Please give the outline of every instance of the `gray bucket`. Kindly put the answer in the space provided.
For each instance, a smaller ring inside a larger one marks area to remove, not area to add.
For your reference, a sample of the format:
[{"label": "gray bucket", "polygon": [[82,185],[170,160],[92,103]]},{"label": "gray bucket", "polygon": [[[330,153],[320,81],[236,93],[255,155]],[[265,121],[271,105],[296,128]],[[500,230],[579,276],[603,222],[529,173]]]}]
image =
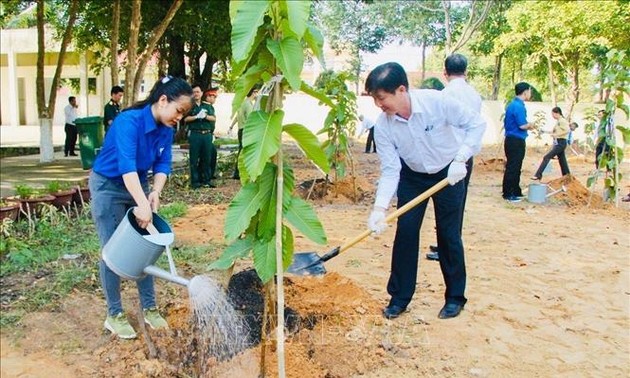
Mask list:
[{"label": "gray bucket", "polygon": [[541,204],[546,202],[547,192],[547,184],[532,183],[529,185],[528,196],[528,201],[532,203],[536,203]]},{"label": "gray bucket", "polygon": [[133,280],[138,280],[145,277],[146,274],[145,269],[155,263],[168,245],[172,243],[174,239],[174,235],[169,225],[157,214],[153,213],[153,224],[160,233],[159,235],[150,235],[148,231],[139,227],[133,213],[134,208],[130,208],[112,236],[102,250],[102,257],[107,266],[115,273],[121,277]]}]

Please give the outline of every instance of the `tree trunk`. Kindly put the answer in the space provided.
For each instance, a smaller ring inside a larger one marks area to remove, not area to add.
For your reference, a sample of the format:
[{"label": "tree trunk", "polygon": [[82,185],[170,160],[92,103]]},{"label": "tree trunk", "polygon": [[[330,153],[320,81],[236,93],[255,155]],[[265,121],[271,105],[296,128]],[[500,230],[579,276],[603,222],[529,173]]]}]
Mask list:
[{"label": "tree trunk", "polygon": [[112,38],[110,46],[110,50],[111,60],[110,64],[111,72],[111,78],[112,86],[119,85],[118,51],[120,28],[120,0],[114,0],[113,7],[112,26],[112,30],[111,34]]},{"label": "tree trunk", "polygon": [[502,62],[503,52],[495,57],[495,67],[493,77],[492,87],[492,91],[490,99],[495,101],[499,98],[500,84],[501,76]]},{"label": "tree trunk", "polygon": [[186,80],[185,65],[185,47],[184,42],[179,36],[171,35],[169,39],[168,50],[168,74],[174,77],[178,77]]},{"label": "tree trunk", "polygon": [[557,94],[555,88],[554,80],[553,67],[551,56],[550,52],[546,52],[545,56],[547,61],[548,75],[549,86],[551,95],[552,103],[554,107],[557,106]]},{"label": "tree trunk", "polygon": [[135,101],[138,96],[141,82],[143,78],[145,69],[148,62],[153,54],[158,42],[162,37],[168,26],[179,8],[182,4],[184,0],[174,0],[165,17],[160,23],[152,32],[146,47],[140,55],[138,59],[137,69],[135,73],[133,100]]},{"label": "tree trunk", "polygon": [[579,94],[580,90],[579,83],[579,54],[576,55],[572,63],[571,71],[569,74],[571,78],[571,89],[569,93],[569,100],[570,98],[568,114],[567,113],[566,118],[571,122],[572,113],[574,108],[576,104],[579,100]]},{"label": "tree trunk", "polygon": [[57,94],[57,90],[63,68],[66,51],[72,37],[72,31],[76,18],[78,7],[78,0],[72,0],[70,5],[67,24],[63,34],[55,72],[52,81],[48,104],[45,103],[44,68],[45,47],[44,10],[44,0],[37,0],[37,7],[38,54],[37,63],[36,92],[40,126],[40,162],[51,162],[54,158],[54,151],[52,139],[52,119],[54,115]]},{"label": "tree trunk", "polygon": [[137,49],[138,45],[139,31],[141,20],[141,0],[133,0],[129,34],[129,39],[127,53],[127,58],[125,74],[125,81],[123,103],[125,108],[132,104],[135,100],[134,95],[135,91],[134,84],[135,82]]},{"label": "tree trunk", "polygon": [[202,88],[207,89],[211,87],[212,83],[212,75],[214,64],[218,61],[215,57],[206,52],[206,59],[203,70],[200,76],[198,81],[202,87]]}]

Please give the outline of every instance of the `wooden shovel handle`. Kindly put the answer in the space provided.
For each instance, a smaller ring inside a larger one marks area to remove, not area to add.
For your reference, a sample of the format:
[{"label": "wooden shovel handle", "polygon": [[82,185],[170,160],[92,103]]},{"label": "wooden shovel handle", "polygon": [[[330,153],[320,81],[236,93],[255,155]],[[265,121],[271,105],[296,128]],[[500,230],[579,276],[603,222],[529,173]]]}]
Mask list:
[{"label": "wooden shovel handle", "polygon": [[[388,223],[398,218],[422,202],[426,200],[439,191],[448,185],[448,180],[445,178],[407,203],[403,206],[399,208],[394,212],[390,214],[385,218],[384,222]],[[353,239],[340,247],[338,254],[352,247],[370,235],[373,231],[367,229]]]}]

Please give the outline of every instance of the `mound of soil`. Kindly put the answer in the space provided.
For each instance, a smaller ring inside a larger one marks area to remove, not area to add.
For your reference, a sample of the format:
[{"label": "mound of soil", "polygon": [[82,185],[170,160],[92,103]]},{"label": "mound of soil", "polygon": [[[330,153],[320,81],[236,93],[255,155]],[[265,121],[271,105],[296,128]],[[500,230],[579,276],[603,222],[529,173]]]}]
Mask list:
[{"label": "mound of soil", "polygon": [[505,166],[505,159],[501,158],[493,158],[485,159],[481,158],[475,160],[475,170],[486,171],[503,171]]},{"label": "mound of soil", "polygon": [[[383,335],[374,329],[384,321],[379,312],[379,304],[364,290],[350,280],[335,273],[329,273],[322,277],[285,278],[286,307],[285,312],[285,323],[287,335],[285,357],[288,377],[344,377],[367,372],[372,367],[381,365],[385,353]],[[263,305],[262,284],[253,270],[246,270],[234,275],[230,281],[228,295],[237,310],[245,317],[250,329],[250,348],[228,361],[203,361],[197,347],[200,343],[191,326],[190,309],[184,298],[166,305],[164,311],[171,328],[163,331],[149,331],[151,339],[157,350],[157,358],[151,359],[142,334],[135,340],[125,341],[112,338],[95,351],[103,377],[132,377],[223,376],[227,373],[238,376],[256,376],[260,357],[260,347]],[[275,342],[269,341],[266,350],[266,367],[271,377],[277,375]],[[130,323],[139,330],[134,311],[129,311]],[[276,337],[273,329],[267,339],[272,340]]]},{"label": "mound of soil", "polygon": [[571,175],[567,175],[560,178],[550,181],[548,185],[550,191],[554,191],[564,187],[567,191],[560,192],[552,197],[557,201],[563,202],[572,207],[581,207],[586,206],[597,209],[605,208],[607,206],[601,196],[595,193],[593,193],[588,189],[577,179]]},{"label": "mound of soil", "polygon": [[325,179],[317,179],[304,181],[298,185],[297,189],[299,196],[307,200],[320,201],[327,203],[346,204],[365,202],[371,202],[373,199],[374,185],[369,183],[364,177],[347,176],[342,179],[332,182]]}]

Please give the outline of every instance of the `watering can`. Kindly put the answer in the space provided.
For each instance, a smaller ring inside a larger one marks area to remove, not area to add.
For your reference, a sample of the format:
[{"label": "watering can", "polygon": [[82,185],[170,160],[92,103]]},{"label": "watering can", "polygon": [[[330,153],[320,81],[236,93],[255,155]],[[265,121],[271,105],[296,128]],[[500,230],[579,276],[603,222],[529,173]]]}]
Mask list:
[{"label": "watering can", "polygon": [[[174,241],[174,235],[168,223],[157,214],[153,213],[153,222],[145,229],[140,228],[133,213],[134,208],[130,208],[110,239],[103,248],[102,253],[103,260],[110,269],[120,277],[133,280],[140,280],[148,274],[185,286],[189,286],[189,280],[177,275],[172,257],[170,253],[169,245]],[[170,273],[153,265],[166,248],[170,271]]]},{"label": "watering can", "polygon": [[547,193],[549,187],[547,184],[537,183],[531,183],[528,190],[527,197],[528,202],[534,203],[541,204],[545,203],[547,198],[552,196],[560,192],[566,192],[566,188],[563,184],[560,189],[554,190],[551,187],[552,191],[549,193]]}]

